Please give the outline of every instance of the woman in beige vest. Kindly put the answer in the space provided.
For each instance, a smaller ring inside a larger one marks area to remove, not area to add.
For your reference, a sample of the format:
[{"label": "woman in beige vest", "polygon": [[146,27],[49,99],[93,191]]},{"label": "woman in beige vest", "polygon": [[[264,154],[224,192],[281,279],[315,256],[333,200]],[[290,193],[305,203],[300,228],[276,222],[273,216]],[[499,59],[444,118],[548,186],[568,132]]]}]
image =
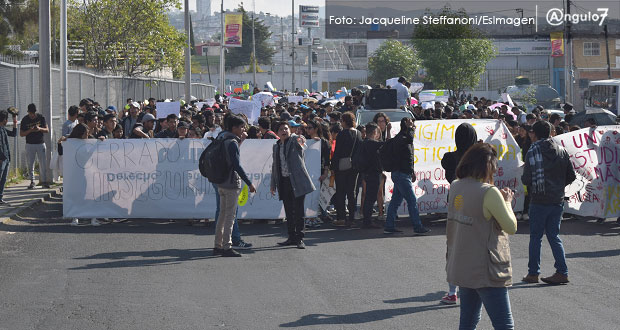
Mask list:
[{"label": "woman in beige vest", "polygon": [[507,287],[511,285],[512,273],[508,234],[515,234],[517,227],[516,219],[511,206],[513,192],[507,188],[500,190],[493,185],[493,177],[497,169],[497,152],[491,144],[483,143],[472,146],[463,156],[456,170],[457,180],[453,181],[450,187],[447,230],[447,282],[460,286],[461,313],[459,329],[475,329],[480,317],[483,303],[495,329],[514,329]]}]

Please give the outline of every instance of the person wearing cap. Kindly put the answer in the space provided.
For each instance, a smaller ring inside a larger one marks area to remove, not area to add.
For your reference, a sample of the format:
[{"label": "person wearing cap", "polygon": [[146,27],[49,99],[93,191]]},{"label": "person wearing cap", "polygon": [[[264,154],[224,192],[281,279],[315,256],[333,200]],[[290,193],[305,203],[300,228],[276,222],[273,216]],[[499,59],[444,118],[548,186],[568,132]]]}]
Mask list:
[{"label": "person wearing cap", "polygon": [[156,119],[152,114],[146,113],[142,119],[142,123],[136,123],[132,129],[129,138],[153,138],[153,133],[154,123]]},{"label": "person wearing cap", "polygon": [[34,179],[35,158],[38,157],[40,172],[40,181],[44,188],[49,188],[46,174],[47,174],[46,146],[44,142],[44,133],[49,133],[45,118],[40,114],[36,113],[37,110],[35,104],[28,104],[28,115],[22,119],[20,127],[20,136],[25,137],[26,139],[26,153],[29,175],[31,182],[27,189],[34,189],[35,186]]},{"label": "person wearing cap", "polygon": [[3,199],[4,188],[6,183],[7,176],[9,171],[10,158],[10,150],[9,145],[8,136],[15,137],[17,136],[17,116],[13,114],[13,128],[10,132],[6,128],[8,121],[9,112],[1,109],[0,114],[0,205],[4,205],[8,204]]},{"label": "person wearing cap", "polygon": [[282,111],[280,115],[280,119],[284,121],[288,121],[292,119],[294,119],[293,118],[288,111],[284,110],[286,111]]},{"label": "person wearing cap", "polygon": [[130,135],[132,135],[133,129],[135,125],[139,123],[138,119],[139,105],[137,102],[131,102],[129,105],[129,116],[125,117],[122,121],[121,124],[125,133],[125,138],[130,138]]},{"label": "person wearing cap", "polygon": [[179,122],[177,126],[177,136],[179,139],[183,139],[187,137],[189,129],[190,129],[190,124],[186,121],[183,120]]},{"label": "person wearing cap", "polygon": [[156,135],[155,138],[178,138],[179,136],[177,130],[177,125],[179,124],[179,120],[176,114],[169,114],[166,118],[167,125],[167,129],[163,130]]}]

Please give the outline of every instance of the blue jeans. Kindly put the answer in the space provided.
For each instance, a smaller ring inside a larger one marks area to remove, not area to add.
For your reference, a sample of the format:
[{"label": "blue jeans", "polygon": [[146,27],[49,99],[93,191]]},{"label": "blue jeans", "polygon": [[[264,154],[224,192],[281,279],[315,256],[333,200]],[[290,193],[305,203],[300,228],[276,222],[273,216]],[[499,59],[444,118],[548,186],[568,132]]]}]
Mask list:
[{"label": "blue jeans", "polygon": [[460,319],[459,330],[475,330],[481,315],[481,309],[483,304],[491,320],[493,326],[495,330],[502,329],[514,329],[514,323],[511,311],[510,302],[507,287],[501,287],[497,288],[493,287],[475,289],[460,287]]},{"label": "blue jeans", "polygon": [[9,160],[5,160],[0,162],[0,199],[2,199],[6,182],[7,177],[9,170],[9,164],[10,164]]},{"label": "blue jeans", "polygon": [[568,275],[567,265],[566,264],[565,253],[562,242],[559,236],[561,220],[563,212],[563,203],[546,205],[540,204],[535,204],[531,203],[529,207],[530,238],[529,247],[529,252],[528,273],[532,275],[540,274],[540,258],[542,239],[543,234],[546,234],[550,246],[555,260],[555,267],[558,273]]},{"label": "blue jeans", "polygon": [[423,227],[420,218],[412,180],[412,175],[397,171],[392,171],[391,176],[394,185],[392,197],[388,207],[385,226],[386,229],[391,229],[395,228],[395,220],[397,216],[397,211],[404,199],[406,200],[409,212],[409,216],[415,230],[419,230]]},{"label": "blue jeans", "polygon": [[[235,215],[234,223],[232,233],[232,240],[233,244],[238,244],[241,240],[241,236],[238,224],[237,216],[239,207],[238,206]],[[215,184],[211,184],[215,190],[216,196],[216,209],[215,216],[216,226],[217,224],[217,220],[219,216],[220,210],[220,197],[217,186]]]}]

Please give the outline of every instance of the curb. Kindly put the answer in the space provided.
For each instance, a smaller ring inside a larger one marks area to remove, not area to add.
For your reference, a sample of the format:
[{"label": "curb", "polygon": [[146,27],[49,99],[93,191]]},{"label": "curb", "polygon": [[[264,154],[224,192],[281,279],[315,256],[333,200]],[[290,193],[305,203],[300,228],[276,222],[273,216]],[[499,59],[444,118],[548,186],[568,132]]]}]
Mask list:
[{"label": "curb", "polygon": [[59,186],[52,189],[44,195],[45,196],[35,198],[15,208],[0,218],[0,224],[6,224],[10,220],[19,220],[17,215],[23,211],[32,207],[36,206],[53,197],[61,195],[62,186]]}]

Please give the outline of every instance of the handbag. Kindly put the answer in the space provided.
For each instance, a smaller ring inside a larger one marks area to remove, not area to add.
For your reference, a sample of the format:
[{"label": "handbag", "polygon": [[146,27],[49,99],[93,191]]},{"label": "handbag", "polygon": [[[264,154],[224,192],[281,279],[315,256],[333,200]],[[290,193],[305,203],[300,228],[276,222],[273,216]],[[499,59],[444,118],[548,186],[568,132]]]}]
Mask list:
[{"label": "handbag", "polygon": [[352,168],[352,156],[353,152],[355,149],[357,133],[356,132],[354,139],[354,143],[349,157],[347,157],[339,159],[338,168],[339,171],[344,171],[348,170]]}]

